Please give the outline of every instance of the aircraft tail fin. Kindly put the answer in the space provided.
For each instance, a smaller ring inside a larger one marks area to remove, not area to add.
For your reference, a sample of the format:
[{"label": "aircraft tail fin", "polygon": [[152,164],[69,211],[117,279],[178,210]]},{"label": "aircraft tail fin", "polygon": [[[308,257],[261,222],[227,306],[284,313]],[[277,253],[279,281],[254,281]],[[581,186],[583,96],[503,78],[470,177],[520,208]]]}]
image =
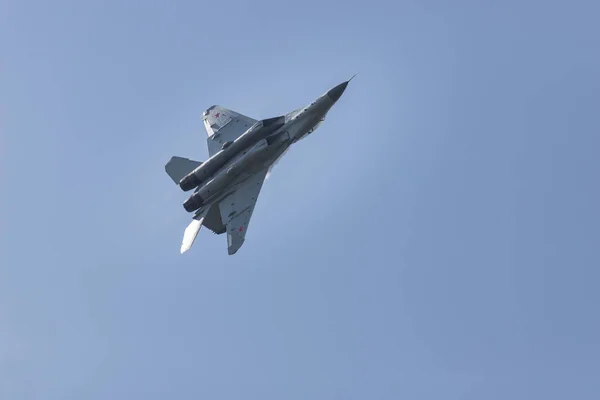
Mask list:
[{"label": "aircraft tail fin", "polygon": [[177,185],[178,185],[182,178],[188,174],[202,164],[202,162],[191,160],[191,159],[174,156],[165,164],[165,171]]}]

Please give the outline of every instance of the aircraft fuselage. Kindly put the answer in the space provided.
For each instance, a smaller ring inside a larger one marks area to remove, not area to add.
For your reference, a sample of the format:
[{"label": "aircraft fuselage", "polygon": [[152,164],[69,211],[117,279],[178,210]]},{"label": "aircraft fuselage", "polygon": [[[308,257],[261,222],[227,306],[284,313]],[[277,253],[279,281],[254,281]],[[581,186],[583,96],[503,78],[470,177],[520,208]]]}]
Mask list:
[{"label": "aircraft fuselage", "polygon": [[181,180],[180,187],[186,191],[196,188],[195,192],[184,202],[184,208],[189,212],[193,212],[224,197],[254,173],[273,164],[292,144],[304,138],[314,131],[324,119],[327,113],[335,103],[345,88],[346,82],[330,90],[308,105],[285,116],[259,121],[233,142],[224,144],[224,148]]}]

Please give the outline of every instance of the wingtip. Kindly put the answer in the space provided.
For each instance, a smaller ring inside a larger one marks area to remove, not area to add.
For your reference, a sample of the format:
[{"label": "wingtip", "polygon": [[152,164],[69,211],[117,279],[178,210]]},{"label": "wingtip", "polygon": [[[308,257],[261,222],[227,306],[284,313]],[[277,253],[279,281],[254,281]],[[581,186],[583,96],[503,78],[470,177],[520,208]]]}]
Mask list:
[{"label": "wingtip", "polygon": [[237,245],[228,246],[228,255],[233,255],[237,253],[244,243],[246,239],[242,239]]},{"label": "wingtip", "polygon": [[239,247],[229,247],[228,250],[228,255],[232,256],[232,255],[236,254],[239,249]]}]

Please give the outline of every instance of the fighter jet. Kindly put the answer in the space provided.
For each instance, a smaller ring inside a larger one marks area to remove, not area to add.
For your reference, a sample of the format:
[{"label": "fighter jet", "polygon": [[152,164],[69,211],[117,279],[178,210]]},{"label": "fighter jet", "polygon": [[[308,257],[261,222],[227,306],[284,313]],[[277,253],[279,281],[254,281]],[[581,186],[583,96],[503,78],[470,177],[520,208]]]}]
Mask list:
[{"label": "fighter jet", "polygon": [[327,113],[343,94],[351,79],[329,90],[309,104],[284,115],[267,119],[257,120],[217,105],[212,106],[203,113],[202,117],[208,136],[207,140],[209,159],[203,162],[175,156],[170,159],[165,166],[166,173],[184,192],[193,191],[192,195],[182,204],[186,211],[194,214],[192,221],[185,230],[180,252],[183,253],[190,249],[203,225],[216,234],[227,233],[228,255],[234,255],[244,243],[251,217],[264,181],[275,163],[289,150],[290,146],[314,132],[324,121]]}]

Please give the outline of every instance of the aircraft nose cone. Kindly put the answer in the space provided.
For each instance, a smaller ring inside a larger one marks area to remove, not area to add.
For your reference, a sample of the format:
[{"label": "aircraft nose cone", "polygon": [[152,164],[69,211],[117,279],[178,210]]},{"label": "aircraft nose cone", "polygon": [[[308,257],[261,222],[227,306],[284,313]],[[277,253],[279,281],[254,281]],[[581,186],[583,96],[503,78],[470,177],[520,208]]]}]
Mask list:
[{"label": "aircraft nose cone", "polygon": [[349,82],[349,80],[338,85],[331,89],[327,92],[327,96],[334,102],[337,102],[344,92]]}]

